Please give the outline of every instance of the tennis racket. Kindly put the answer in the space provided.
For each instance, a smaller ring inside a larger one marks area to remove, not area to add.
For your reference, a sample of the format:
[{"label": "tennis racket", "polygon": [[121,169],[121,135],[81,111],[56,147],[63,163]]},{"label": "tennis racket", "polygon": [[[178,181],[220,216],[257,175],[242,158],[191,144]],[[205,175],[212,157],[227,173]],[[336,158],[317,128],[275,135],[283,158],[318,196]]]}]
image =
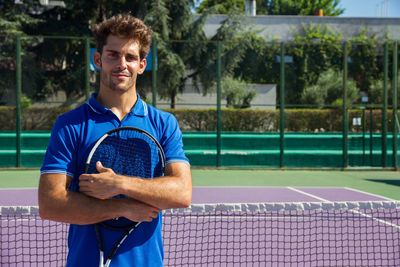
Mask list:
[{"label": "tennis racket", "polygon": [[[165,156],[161,146],[157,140],[149,133],[141,129],[133,127],[119,127],[104,134],[96,143],[89,154],[86,164],[86,173],[97,173],[96,162],[100,161],[104,167],[110,168],[117,174],[145,178],[159,177],[164,175],[165,163]],[[100,259],[99,264],[100,267],[108,267],[117,250],[125,240],[135,229],[140,223],[131,221],[123,217],[114,219],[95,224],[95,229],[98,242]],[[117,231],[122,231],[124,232],[109,254],[104,264],[104,250],[100,227]],[[114,198],[122,198],[127,196],[119,195]]]}]

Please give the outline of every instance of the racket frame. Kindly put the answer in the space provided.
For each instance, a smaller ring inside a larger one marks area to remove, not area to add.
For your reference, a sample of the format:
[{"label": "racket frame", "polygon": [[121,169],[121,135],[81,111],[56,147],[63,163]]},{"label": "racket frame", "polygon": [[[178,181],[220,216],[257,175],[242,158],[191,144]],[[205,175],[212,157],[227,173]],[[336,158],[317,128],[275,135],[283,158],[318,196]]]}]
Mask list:
[{"label": "racket frame", "polygon": [[[120,228],[114,227],[104,224],[104,222],[101,222],[94,225],[99,248],[99,267],[108,267],[110,264],[113,257],[118,249],[128,236],[139,226],[140,222],[134,223],[128,227]],[[136,131],[147,136],[149,138],[155,143],[158,148],[159,154],[161,158],[161,162],[162,174],[165,170],[165,155],[161,145],[151,134],[144,130],[136,127],[127,126],[123,126],[111,130],[107,132],[97,140],[95,144],[91,150],[88,156],[86,163],[85,173],[87,173],[90,165],[91,160],[95,152],[99,146],[107,137],[116,132],[126,130]],[[104,262],[104,249],[101,236],[100,229],[100,225],[107,229],[117,230],[115,231],[127,230],[116,243],[111,251],[108,256],[105,265]]]}]

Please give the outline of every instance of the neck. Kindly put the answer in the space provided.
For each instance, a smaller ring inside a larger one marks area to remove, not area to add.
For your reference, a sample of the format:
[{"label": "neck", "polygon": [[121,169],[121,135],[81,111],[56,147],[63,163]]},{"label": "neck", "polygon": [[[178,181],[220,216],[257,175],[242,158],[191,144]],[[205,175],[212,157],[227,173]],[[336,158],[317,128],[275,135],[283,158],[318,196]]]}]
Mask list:
[{"label": "neck", "polygon": [[130,112],[135,105],[138,98],[136,94],[136,90],[131,90],[123,92],[120,92],[108,90],[101,90],[101,88],[97,97],[97,101],[105,107],[109,109],[121,120]]}]

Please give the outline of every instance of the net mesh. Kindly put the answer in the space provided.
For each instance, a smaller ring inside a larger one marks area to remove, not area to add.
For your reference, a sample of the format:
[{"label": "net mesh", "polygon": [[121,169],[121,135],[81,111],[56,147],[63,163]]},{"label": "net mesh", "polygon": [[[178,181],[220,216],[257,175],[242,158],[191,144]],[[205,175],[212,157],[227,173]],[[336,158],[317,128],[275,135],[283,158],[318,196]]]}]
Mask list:
[{"label": "net mesh", "polygon": [[[163,231],[166,266],[377,266],[400,266],[400,202],[385,201],[383,202],[343,202],[321,203],[267,203],[245,204],[194,204],[185,209],[164,210]],[[67,224],[39,220],[36,207],[1,207],[1,266],[61,266],[65,263],[66,253]]]},{"label": "net mesh", "polygon": [[69,225],[40,219],[37,207],[1,207],[0,230],[0,266],[62,266],[65,261],[67,253],[67,248],[66,243],[68,226]]}]

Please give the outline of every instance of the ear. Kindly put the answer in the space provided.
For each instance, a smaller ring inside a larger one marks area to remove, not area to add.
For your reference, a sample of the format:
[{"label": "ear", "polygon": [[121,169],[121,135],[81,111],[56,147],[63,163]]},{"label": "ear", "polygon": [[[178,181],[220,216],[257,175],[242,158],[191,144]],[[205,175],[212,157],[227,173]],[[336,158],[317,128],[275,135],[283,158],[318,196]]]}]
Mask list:
[{"label": "ear", "polygon": [[144,59],[140,61],[140,69],[138,70],[138,74],[143,74],[144,71],[146,67],[147,63],[146,59]]},{"label": "ear", "polygon": [[97,51],[93,53],[93,61],[96,67],[100,69],[101,67],[101,54]]}]

